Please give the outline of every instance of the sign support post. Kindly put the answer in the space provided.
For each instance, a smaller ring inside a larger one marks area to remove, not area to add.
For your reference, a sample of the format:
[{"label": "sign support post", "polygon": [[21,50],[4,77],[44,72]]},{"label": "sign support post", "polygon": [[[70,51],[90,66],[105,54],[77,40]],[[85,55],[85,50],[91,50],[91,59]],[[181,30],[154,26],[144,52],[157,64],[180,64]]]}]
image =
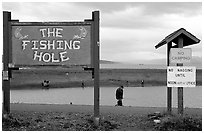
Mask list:
[{"label": "sign support post", "polygon": [[100,108],[99,110],[100,105],[99,100],[100,102],[100,97],[99,80],[99,61],[100,59],[99,54],[100,50],[99,27],[99,15],[100,17],[99,11],[95,11],[93,12],[92,13],[92,17],[91,21],[90,19],[84,20],[87,22],[94,22],[92,23],[91,36],[92,36],[91,40],[92,44],[91,55],[91,68],[85,68],[85,70],[91,70],[92,72],[92,77],[94,80],[94,117],[93,122],[94,120],[94,125],[98,127],[99,126],[100,114]]},{"label": "sign support post", "polygon": [[[172,112],[172,87],[167,87],[167,110],[168,114],[171,114]],[[170,55],[169,57],[171,46],[172,48],[172,42],[169,42],[167,45],[167,66],[169,66],[170,62],[170,58],[169,60]]]},{"label": "sign support post", "polygon": [[93,25],[93,36],[94,44],[93,42],[94,55],[93,53],[94,57],[93,57],[94,59],[93,63],[94,67],[94,122],[95,126],[99,126],[99,100],[100,96],[99,87],[99,48],[100,44],[99,39],[99,11],[96,11],[92,12],[94,24]]},{"label": "sign support post", "polygon": [[2,81],[3,97],[3,114],[9,114],[10,112],[10,86],[9,65],[8,67],[9,63],[9,54],[10,56],[9,52],[11,47],[8,45],[12,45],[10,44],[9,43],[11,38],[10,37],[10,33],[8,32],[11,32],[10,29],[9,21],[11,21],[11,13],[9,12],[5,12],[4,10],[3,15],[3,76]]},{"label": "sign support post", "polygon": [[[183,115],[183,87],[178,87],[178,114]],[[183,48],[183,39],[184,38],[180,37],[178,39],[178,48]],[[177,66],[183,66],[183,63],[177,63]]]}]

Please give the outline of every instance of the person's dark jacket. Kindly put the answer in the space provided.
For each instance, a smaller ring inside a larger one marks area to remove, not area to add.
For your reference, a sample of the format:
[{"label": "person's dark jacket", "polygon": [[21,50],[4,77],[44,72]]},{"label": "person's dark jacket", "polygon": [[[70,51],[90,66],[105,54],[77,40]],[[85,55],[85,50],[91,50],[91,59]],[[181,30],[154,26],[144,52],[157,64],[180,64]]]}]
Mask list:
[{"label": "person's dark jacket", "polygon": [[123,89],[119,87],[116,91],[116,99],[123,99]]}]

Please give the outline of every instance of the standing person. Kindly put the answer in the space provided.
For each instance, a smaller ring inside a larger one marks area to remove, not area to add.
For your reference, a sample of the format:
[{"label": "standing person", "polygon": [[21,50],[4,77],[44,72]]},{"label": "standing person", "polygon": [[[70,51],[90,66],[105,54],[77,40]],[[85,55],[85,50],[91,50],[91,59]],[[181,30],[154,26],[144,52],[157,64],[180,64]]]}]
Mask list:
[{"label": "standing person", "polygon": [[141,80],[141,86],[144,87],[144,80]]},{"label": "standing person", "polygon": [[116,106],[123,106],[122,102],[123,96],[123,88],[125,87],[121,86],[116,90],[116,99],[118,100]]},{"label": "standing person", "polygon": [[83,89],[85,86],[83,80],[81,86]]}]

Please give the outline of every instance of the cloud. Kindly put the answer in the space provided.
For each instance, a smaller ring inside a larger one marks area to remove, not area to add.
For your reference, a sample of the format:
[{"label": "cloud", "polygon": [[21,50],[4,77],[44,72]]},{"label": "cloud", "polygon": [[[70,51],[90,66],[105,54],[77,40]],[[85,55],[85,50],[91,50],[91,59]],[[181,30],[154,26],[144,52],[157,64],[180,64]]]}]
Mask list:
[{"label": "cloud", "polygon": [[84,8],[89,9],[87,8],[91,9],[90,8],[93,10],[100,10],[101,12],[107,14],[105,13],[110,13],[119,11],[127,9],[130,7],[131,7],[137,3],[131,2],[79,2],[74,4],[76,5],[74,6],[77,6],[81,8]]},{"label": "cloud", "polygon": [[144,11],[146,15],[157,16],[157,15],[170,14],[176,14],[188,16],[192,16],[199,15],[201,14],[202,6],[201,2],[154,2],[150,3],[144,3],[141,5],[145,7],[145,9]]},{"label": "cloud", "polygon": [[90,19],[91,17],[91,11],[87,10],[82,11],[84,10],[83,9],[75,7],[75,4],[73,3],[65,2],[67,3],[55,2],[19,2],[15,3],[7,2],[9,3],[4,2],[3,4],[2,2],[3,10],[8,10],[12,11],[12,18],[15,19],[19,19],[19,17],[21,21],[82,21],[85,19]]},{"label": "cloud", "polygon": [[104,14],[100,17],[103,19],[102,22],[102,26],[105,27],[109,27],[126,28],[135,29],[142,28],[157,27],[162,25],[160,21],[157,20],[159,19],[152,19],[152,16],[148,16],[143,15],[143,10],[145,9],[138,7],[133,7],[135,8],[130,8],[120,11],[110,13],[106,14]]},{"label": "cloud", "polygon": [[[159,57],[158,56],[153,56],[149,53],[155,54],[157,55],[157,51],[154,46],[160,41],[158,38],[158,34],[160,34],[160,31],[153,31],[145,30],[137,29],[139,30],[127,29],[122,29],[106,28],[102,28],[101,33],[101,56],[106,59],[108,58],[112,60],[121,59],[123,59],[122,58],[118,56],[122,56],[128,58],[124,61],[131,60],[135,60],[139,58],[137,57],[141,57],[141,53],[145,54],[143,55],[144,59],[145,57],[149,59],[148,57],[155,58]],[[166,57],[165,54],[165,52],[161,53],[162,57]],[[147,54],[149,55],[144,55]],[[148,37],[147,35],[148,33]]]},{"label": "cloud", "polygon": [[197,2],[192,2],[190,3],[186,2],[179,3],[181,2],[171,2],[167,3],[167,2],[161,3],[163,2],[150,2],[152,3],[144,2],[107,2],[109,3],[103,2],[75,2],[77,3],[69,2],[46,2],[48,3],[42,2],[31,2],[33,3],[25,2],[14,2],[16,3],[10,2],[3,2],[2,4],[4,10],[12,10],[12,18],[17,19],[21,18],[21,21],[82,21],[85,19],[91,19],[91,12],[95,10],[101,10],[101,27],[109,27],[137,29],[147,28],[151,29],[160,28],[168,28],[169,24],[174,26],[174,24],[183,23],[182,18],[188,18],[188,21],[184,20],[184,21],[188,22],[189,20],[194,21],[193,17],[200,15],[201,17],[201,3]]},{"label": "cloud", "polygon": [[2,6],[3,10],[7,10],[12,11],[10,10],[14,11],[18,11],[22,9],[21,8],[20,3],[12,2],[2,2]]},{"label": "cloud", "polygon": [[111,13],[115,12],[122,11],[132,8],[143,8],[144,10],[144,15],[153,15],[153,16],[165,14],[173,14],[171,13],[179,14],[177,13],[181,14],[194,15],[201,14],[200,10],[202,9],[202,5],[201,2],[79,2],[74,4],[77,6],[79,6],[83,8],[89,8],[101,10],[104,13]]},{"label": "cloud", "polygon": [[[42,2],[38,3],[34,2],[31,3],[21,2],[12,3],[14,2],[5,3],[4,1],[3,6],[3,10],[8,10],[12,11],[12,19],[20,19],[20,21],[82,21],[85,19],[90,19],[92,16],[92,11],[96,10],[100,10],[100,25],[101,55],[101,59],[106,59],[116,61],[130,61],[137,60],[141,57],[145,59],[149,59],[166,58],[166,46],[156,49],[153,47],[157,44],[168,35],[182,27],[193,34],[200,39],[202,38],[202,29],[201,31],[202,23],[202,2],[171,2],[167,3],[157,2],[87,2],[75,2],[77,3],[69,2],[54,2],[48,3]],[[201,47],[202,47],[201,43],[191,47],[194,55],[202,57]]]},{"label": "cloud", "polygon": [[198,15],[202,15],[201,11],[202,7],[201,2],[169,2],[110,2],[106,3],[102,2],[91,3],[87,2],[88,3],[82,3],[76,4],[85,9],[97,9],[101,11],[101,26],[104,27],[128,28],[168,28],[169,24],[167,23],[169,22],[164,19],[167,18],[172,20],[176,20],[175,19],[171,17],[175,15],[179,17],[186,18],[193,17]]}]

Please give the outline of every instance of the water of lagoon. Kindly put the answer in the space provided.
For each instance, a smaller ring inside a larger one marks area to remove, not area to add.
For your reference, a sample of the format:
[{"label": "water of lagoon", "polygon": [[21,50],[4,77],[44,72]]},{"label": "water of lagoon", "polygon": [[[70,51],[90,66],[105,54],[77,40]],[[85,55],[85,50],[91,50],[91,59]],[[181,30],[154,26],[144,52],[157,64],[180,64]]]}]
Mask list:
[{"label": "water of lagoon", "polygon": [[[45,104],[69,104],[71,103],[75,105],[93,105],[94,103],[94,91],[93,87],[87,87],[83,88],[60,88],[45,90],[41,89],[29,90],[11,90],[11,103],[24,103]],[[125,87],[124,90],[124,97],[123,102],[124,106],[131,106],[154,107],[166,107],[167,101],[167,88],[163,86],[164,87]],[[202,108],[202,86],[197,86],[199,87],[191,88],[184,88],[184,107],[195,108]],[[100,105],[106,105],[113,106],[116,104],[115,93],[117,87],[100,87]],[[172,101],[173,107],[177,107],[177,88],[173,88],[172,91]]]}]

